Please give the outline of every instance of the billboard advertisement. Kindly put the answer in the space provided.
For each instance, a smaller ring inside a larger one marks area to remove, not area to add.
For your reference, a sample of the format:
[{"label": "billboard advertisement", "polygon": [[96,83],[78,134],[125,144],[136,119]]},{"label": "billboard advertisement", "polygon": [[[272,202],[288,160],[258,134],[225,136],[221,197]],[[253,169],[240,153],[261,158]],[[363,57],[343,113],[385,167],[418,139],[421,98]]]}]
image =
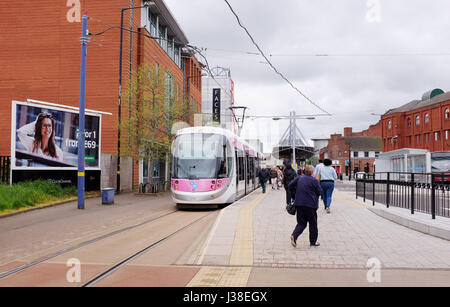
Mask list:
[{"label": "billboard advertisement", "polygon": [[[13,170],[66,169],[76,170],[78,163],[78,112],[51,106],[29,103],[13,101],[12,109],[11,164]],[[85,125],[85,169],[100,169],[100,145],[101,119],[100,115],[86,114]]]}]

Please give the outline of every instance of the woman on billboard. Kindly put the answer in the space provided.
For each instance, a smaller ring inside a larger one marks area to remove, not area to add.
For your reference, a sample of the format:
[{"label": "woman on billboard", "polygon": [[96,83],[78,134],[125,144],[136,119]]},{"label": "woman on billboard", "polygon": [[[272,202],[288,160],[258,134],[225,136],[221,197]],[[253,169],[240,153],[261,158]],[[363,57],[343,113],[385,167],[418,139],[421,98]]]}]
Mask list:
[{"label": "woman on billboard", "polygon": [[[42,112],[37,117],[36,121],[25,125],[18,129],[17,132],[19,138],[22,144],[26,147],[28,151],[45,157],[50,157],[62,161],[63,159],[63,151],[55,144],[55,121],[50,113]],[[34,132],[34,138],[28,135],[32,135]]]}]

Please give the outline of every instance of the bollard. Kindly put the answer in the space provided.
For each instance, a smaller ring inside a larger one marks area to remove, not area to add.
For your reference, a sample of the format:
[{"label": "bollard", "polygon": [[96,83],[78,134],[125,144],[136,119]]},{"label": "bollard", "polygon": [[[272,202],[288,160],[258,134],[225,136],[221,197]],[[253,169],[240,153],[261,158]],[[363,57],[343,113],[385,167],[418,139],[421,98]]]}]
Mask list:
[{"label": "bollard", "polygon": [[431,174],[431,207],[432,219],[435,219],[435,204],[436,200],[435,193],[435,179],[434,174]]},{"label": "bollard", "polygon": [[387,175],[387,179],[386,192],[386,204],[387,208],[389,208],[390,196],[390,174],[388,171]]}]

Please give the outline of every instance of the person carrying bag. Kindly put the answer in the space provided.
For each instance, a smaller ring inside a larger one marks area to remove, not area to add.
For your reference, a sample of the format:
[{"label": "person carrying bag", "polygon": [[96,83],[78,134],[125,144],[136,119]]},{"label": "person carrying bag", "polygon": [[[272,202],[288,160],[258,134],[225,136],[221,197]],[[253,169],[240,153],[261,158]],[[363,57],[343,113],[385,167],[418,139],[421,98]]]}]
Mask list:
[{"label": "person carrying bag", "polygon": [[318,236],[317,219],[317,212],[319,200],[319,196],[321,195],[322,191],[318,181],[313,177],[314,167],[308,164],[305,169],[305,175],[296,177],[289,185],[288,187],[293,193],[295,188],[294,205],[296,209],[297,217],[297,224],[290,238],[292,246],[296,248],[296,242],[298,238],[302,233],[309,223],[309,234],[310,246],[317,246],[321,245],[317,241]]}]

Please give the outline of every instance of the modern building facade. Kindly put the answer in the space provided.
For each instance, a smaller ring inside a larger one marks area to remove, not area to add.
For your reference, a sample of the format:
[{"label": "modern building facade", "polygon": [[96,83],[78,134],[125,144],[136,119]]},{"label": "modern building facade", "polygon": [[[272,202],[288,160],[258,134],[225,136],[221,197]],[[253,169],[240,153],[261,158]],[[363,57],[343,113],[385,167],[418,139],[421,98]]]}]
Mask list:
[{"label": "modern building facade", "polygon": [[425,149],[431,152],[450,151],[450,92],[445,92],[439,89],[435,89],[424,94],[421,100],[414,100],[397,108],[387,111],[381,118],[382,126],[383,148],[383,152],[387,152],[399,149],[406,148]]},{"label": "modern building facade", "polygon": [[[81,17],[84,11],[89,15],[88,27],[89,39],[87,57],[86,88],[86,108],[110,113],[113,115],[102,117],[101,150],[102,187],[116,187],[118,154],[119,86],[119,63],[122,63],[122,95],[126,92],[136,75],[137,68],[144,64],[155,66],[158,75],[164,75],[164,101],[189,101],[194,110],[201,110],[201,65],[192,53],[182,51],[188,39],[163,0],[150,1],[150,6],[137,8],[144,5],[144,1],[117,0],[105,1],[96,0],[54,1],[37,0],[32,6],[39,9],[25,9],[12,2],[3,4],[0,13],[2,36],[6,43],[0,50],[0,66],[2,70],[0,77],[0,113],[3,119],[0,124],[3,132],[0,136],[0,155],[9,157],[11,145],[11,100],[25,101],[29,98],[74,107],[79,106]],[[153,178],[167,180],[169,175],[168,158],[156,161],[141,161],[137,158],[121,157],[120,188],[124,190],[130,190],[146,180]],[[121,106],[121,119],[125,120],[134,113],[135,103],[123,95]],[[134,7],[123,12],[123,26],[136,32],[123,31],[122,41],[118,27],[121,23],[121,9]],[[120,47],[122,47],[122,58],[120,59]],[[148,78],[157,78],[149,74]]]},{"label": "modern building facade", "polygon": [[220,67],[216,67],[212,69],[211,68],[212,76],[202,78],[202,112],[204,116],[203,124],[219,126],[237,133],[237,129],[232,110],[229,108],[234,106],[234,83],[231,77],[230,69]]}]

